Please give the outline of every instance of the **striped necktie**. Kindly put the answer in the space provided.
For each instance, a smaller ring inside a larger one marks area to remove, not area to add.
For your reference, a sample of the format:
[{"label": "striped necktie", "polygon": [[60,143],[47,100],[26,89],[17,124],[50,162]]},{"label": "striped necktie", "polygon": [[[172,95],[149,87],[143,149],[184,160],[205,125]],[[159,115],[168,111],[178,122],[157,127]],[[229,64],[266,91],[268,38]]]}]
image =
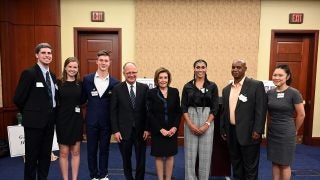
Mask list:
[{"label": "striped necktie", "polygon": [[131,87],[130,92],[130,97],[133,108],[135,108],[135,95],[133,89],[134,86],[133,85],[129,86]]},{"label": "striped necktie", "polygon": [[52,90],[50,78],[49,73],[49,71],[47,71],[46,74],[46,81],[45,79],[48,89],[47,87],[48,94],[50,98],[50,102],[51,106],[53,106],[52,95]]}]

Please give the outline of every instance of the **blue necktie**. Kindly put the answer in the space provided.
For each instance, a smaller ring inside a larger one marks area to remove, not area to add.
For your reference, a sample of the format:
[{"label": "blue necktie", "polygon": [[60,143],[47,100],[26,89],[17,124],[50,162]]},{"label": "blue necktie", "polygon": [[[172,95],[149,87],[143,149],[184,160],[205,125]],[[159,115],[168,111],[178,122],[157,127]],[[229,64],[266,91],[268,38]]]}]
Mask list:
[{"label": "blue necktie", "polygon": [[47,87],[48,94],[50,98],[50,103],[52,107],[53,105],[52,98],[51,83],[49,73],[49,71],[47,71],[46,74],[46,81],[45,79],[48,89]]},{"label": "blue necktie", "polygon": [[133,85],[129,86],[131,87],[130,92],[130,97],[133,108],[135,108],[135,95],[133,89],[134,86]]}]

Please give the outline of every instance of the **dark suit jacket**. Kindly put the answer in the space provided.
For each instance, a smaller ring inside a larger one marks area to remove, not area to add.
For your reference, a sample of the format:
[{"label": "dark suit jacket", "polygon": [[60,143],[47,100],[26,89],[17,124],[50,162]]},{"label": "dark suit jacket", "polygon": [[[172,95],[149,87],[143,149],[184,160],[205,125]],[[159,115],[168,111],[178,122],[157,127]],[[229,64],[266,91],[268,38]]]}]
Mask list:
[{"label": "dark suit jacket", "polygon": [[146,101],[147,95],[149,88],[147,85],[137,82],[136,83],[136,92],[135,107],[134,109],[130,101],[130,97],[126,82],[122,82],[113,88],[113,94],[111,100],[111,113],[112,133],[120,132],[123,139],[125,140],[129,139],[132,131],[133,126],[134,124],[138,134],[142,138],[144,131],[149,131],[148,125],[146,119],[147,114]]},{"label": "dark suit jacket", "polygon": [[[252,140],[251,136],[254,131],[258,133],[263,134],[265,125],[267,106],[267,100],[263,82],[251,79],[246,77],[243,84],[240,94],[248,98],[246,102],[241,101],[238,97],[238,99],[235,111],[235,115],[236,131],[238,140],[240,144],[244,146],[246,145],[257,144],[261,142],[261,138],[256,141]],[[229,105],[229,99],[231,87],[231,83],[223,89],[222,96],[222,107],[223,105],[220,127],[220,134],[227,134],[227,139],[229,139],[230,118]]]},{"label": "dark suit jacket", "polygon": [[[23,122],[22,123],[24,127],[41,128],[45,127],[49,119],[48,115],[52,112],[52,106],[50,103],[50,98],[47,89],[48,88],[46,84],[45,79],[39,65],[35,64],[34,66],[30,68],[23,71],[20,77],[16,90],[14,97],[14,102],[19,109],[22,115]],[[55,86],[54,88],[57,90],[56,87],[56,78],[54,74],[50,73]],[[57,95],[57,91],[55,94]]]},{"label": "dark suit jacket", "polygon": [[158,88],[151,89],[148,93],[147,99],[148,115],[148,120],[150,127],[150,128],[152,135],[159,134],[160,134],[160,129],[165,128],[163,129],[169,130],[173,127],[179,128],[182,112],[180,106],[180,102],[179,91],[175,88],[168,87],[168,91],[167,98],[168,120],[168,124],[165,123],[165,121],[164,102],[158,97],[158,94],[163,97],[161,93]]},{"label": "dark suit jacket", "polygon": [[90,74],[84,77],[83,84],[83,93],[82,102],[88,101],[87,102],[86,107],[86,124],[90,126],[94,126],[107,127],[111,130],[110,113],[110,105],[112,93],[112,90],[115,85],[119,83],[119,81],[114,78],[110,76],[109,77],[109,86],[101,97],[99,95],[95,96],[92,96],[92,91],[97,91],[97,89],[94,83],[95,72]]}]

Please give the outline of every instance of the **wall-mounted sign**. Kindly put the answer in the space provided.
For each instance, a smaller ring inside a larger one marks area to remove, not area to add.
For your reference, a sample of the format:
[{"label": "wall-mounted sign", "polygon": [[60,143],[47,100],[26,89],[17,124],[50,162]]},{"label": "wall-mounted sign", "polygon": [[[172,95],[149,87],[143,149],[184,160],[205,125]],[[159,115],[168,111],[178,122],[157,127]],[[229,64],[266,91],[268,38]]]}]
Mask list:
[{"label": "wall-mounted sign", "polygon": [[94,22],[104,22],[104,11],[91,11],[91,21]]},{"label": "wall-mounted sign", "polygon": [[303,22],[303,18],[304,14],[302,13],[290,13],[289,16],[289,23],[292,24],[302,24]]},{"label": "wall-mounted sign", "polygon": [[137,78],[137,82],[138,82],[148,85],[149,89],[151,89],[155,87],[154,80],[153,78]]}]

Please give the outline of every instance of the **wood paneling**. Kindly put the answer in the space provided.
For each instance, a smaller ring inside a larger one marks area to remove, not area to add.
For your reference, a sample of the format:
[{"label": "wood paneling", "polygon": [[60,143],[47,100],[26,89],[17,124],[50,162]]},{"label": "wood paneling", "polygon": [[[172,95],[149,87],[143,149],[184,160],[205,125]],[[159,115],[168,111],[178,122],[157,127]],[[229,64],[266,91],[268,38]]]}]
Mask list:
[{"label": "wood paneling", "polygon": [[36,63],[34,48],[39,42],[48,42],[53,48],[53,57],[54,59],[49,68],[59,76],[61,72],[61,56],[60,33],[60,0],[45,1],[37,0],[21,1],[23,0],[2,0],[0,3],[0,34],[1,70],[2,79],[3,105],[0,112],[0,138],[7,138],[6,126],[16,124],[16,117],[17,109],[13,102],[13,98],[16,86],[22,71]]},{"label": "wood paneling", "polygon": [[[81,48],[89,46],[80,43],[87,43],[90,39],[92,40],[95,35],[100,42],[102,38],[105,43],[108,39],[113,42],[111,43],[113,47],[109,47],[112,49],[108,49],[108,46],[101,46],[100,44],[100,48],[113,51],[112,52],[111,57],[112,62],[113,61],[109,70],[112,75],[118,79],[121,80],[121,70],[122,58],[121,53],[122,55],[122,48],[121,50],[122,44],[122,32],[121,28],[89,28],[77,27],[79,28],[74,28],[74,46],[75,56],[79,58],[81,66],[79,67],[84,68],[87,66],[82,64],[83,58],[89,60],[91,55],[91,57],[94,57],[91,61],[96,59],[96,51],[97,49],[96,44],[95,46],[90,54],[90,50],[84,49]],[[81,69],[81,76],[83,76],[88,73],[85,72],[92,72],[93,69],[96,70],[96,69],[92,67],[91,69]],[[85,53],[84,55],[82,54]]]},{"label": "wood paneling", "polygon": [[3,21],[7,20],[6,19],[5,14],[6,10],[5,12],[7,5],[6,1],[0,1],[0,22]]},{"label": "wood paneling", "polygon": [[180,146],[184,146],[184,118],[182,115],[181,120],[178,131],[178,145]]},{"label": "wood paneling", "polygon": [[20,26],[9,24],[8,25],[6,30],[5,28],[5,32],[7,32],[8,40],[6,44],[6,56],[2,58],[2,80],[3,84],[2,88],[3,92],[3,107],[14,107],[12,99],[16,85],[19,79],[21,71],[29,66],[34,63],[34,55],[33,51],[34,47],[34,28],[30,26],[18,25]]},{"label": "wood paneling", "polygon": [[4,128],[5,128],[3,121],[3,108],[0,108],[0,135],[1,139],[0,137],[1,140],[4,136],[5,138],[4,132],[6,132]]},{"label": "wood paneling", "polygon": [[121,61],[120,57],[121,52],[121,48],[119,40],[121,38],[118,32],[107,32],[102,33],[102,32],[95,33],[97,32],[85,33],[79,33],[78,39],[79,41],[76,46],[80,50],[78,55],[80,62],[80,73],[82,77],[97,70],[97,66],[96,61],[97,57],[96,53],[101,50],[106,50],[112,52],[110,56],[111,63],[109,69],[109,73],[114,77],[121,80]]},{"label": "wood paneling", "polygon": [[320,138],[318,137],[314,137],[313,139],[312,137],[312,141],[311,145],[316,146],[320,146]]},{"label": "wood paneling", "polygon": [[60,0],[51,0],[47,1],[41,0],[34,0],[35,2],[35,6],[40,7],[35,9],[35,25],[56,25],[60,26]]},{"label": "wood paneling", "polygon": [[60,0],[52,0],[48,1],[38,0],[30,0],[26,1],[20,0],[2,0],[0,3],[0,10],[1,16],[0,21],[7,21],[15,24],[24,25],[56,25],[60,26]]},{"label": "wood paneling", "polygon": [[[59,77],[61,73],[61,43],[60,26],[35,26],[35,44],[37,44],[41,42],[47,42],[52,46],[53,50],[53,60],[50,65],[50,69]],[[34,51],[32,51],[33,53],[34,55]]]},{"label": "wood paneling", "polygon": [[7,126],[15,124],[17,124],[16,113],[17,115],[17,109],[15,108],[0,108],[0,139],[7,139]]},{"label": "wood paneling", "polygon": [[34,3],[34,0],[25,1],[19,0],[4,0],[6,5],[5,12],[4,16],[5,16],[6,21],[8,21],[15,24],[20,24],[29,25],[34,24],[34,8],[36,7]]},{"label": "wood paneling", "polygon": [[315,86],[316,79],[317,53],[318,46],[317,41],[319,34],[319,30],[272,30],[271,37],[270,67],[269,76],[270,80],[274,69],[278,64],[287,64],[290,66],[293,79],[292,85],[291,86],[299,90],[302,96],[305,101],[305,108],[306,116],[303,124],[298,133],[300,139],[303,134],[303,143],[308,145],[312,144],[313,115],[314,108]]}]

